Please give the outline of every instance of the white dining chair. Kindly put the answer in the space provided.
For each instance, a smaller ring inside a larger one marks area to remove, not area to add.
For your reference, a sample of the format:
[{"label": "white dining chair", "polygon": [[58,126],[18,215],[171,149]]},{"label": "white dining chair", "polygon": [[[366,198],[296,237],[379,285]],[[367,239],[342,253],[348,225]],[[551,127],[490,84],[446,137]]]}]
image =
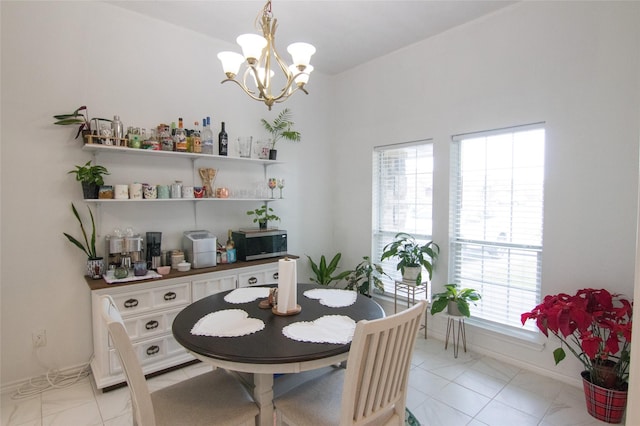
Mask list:
[{"label": "white dining chair", "polygon": [[191,378],[154,392],[150,393],[143,371],[126,330],[121,316],[111,296],[103,296],[101,300],[102,304],[102,316],[121,362],[131,396],[134,425],[140,426],[185,425],[254,425],[259,411],[257,405],[243,385],[238,380],[225,370],[219,369]]},{"label": "white dining chair", "polygon": [[408,376],[415,340],[427,305],[426,301],[421,301],[409,309],[385,318],[374,320],[362,320],[357,323],[348,357],[346,369],[337,368],[319,377],[304,383],[275,398],[276,419],[278,425],[317,426],[339,426],[372,424],[381,425],[404,425]]}]

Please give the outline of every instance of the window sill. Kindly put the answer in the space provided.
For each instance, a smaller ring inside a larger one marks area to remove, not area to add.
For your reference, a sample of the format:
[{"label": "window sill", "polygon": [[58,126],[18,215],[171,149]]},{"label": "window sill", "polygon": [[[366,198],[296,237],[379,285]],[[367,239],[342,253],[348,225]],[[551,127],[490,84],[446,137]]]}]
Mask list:
[{"label": "window sill", "polygon": [[530,350],[535,350],[541,352],[545,347],[546,339],[538,332],[526,330],[519,330],[512,327],[502,325],[476,318],[472,317],[464,320],[467,325],[475,327],[474,334],[483,334],[502,341],[520,346]]}]

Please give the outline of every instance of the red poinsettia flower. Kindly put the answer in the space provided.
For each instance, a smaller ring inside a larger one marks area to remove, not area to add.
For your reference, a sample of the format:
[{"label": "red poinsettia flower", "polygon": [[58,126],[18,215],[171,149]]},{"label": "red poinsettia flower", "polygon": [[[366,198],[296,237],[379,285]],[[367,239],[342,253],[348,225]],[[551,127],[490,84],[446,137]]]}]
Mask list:
[{"label": "red poinsettia flower", "polygon": [[628,379],[633,303],[618,294],[611,294],[608,290],[587,288],[578,290],[575,295],[562,294],[545,296],[542,302],[530,311],[521,314],[522,324],[529,320],[535,320],[540,331],[548,337],[549,331],[561,341],[561,346],[554,351],[554,357],[556,364],[566,357],[565,347],[581,361],[595,383],[598,384],[598,374],[593,365],[600,366],[606,362],[615,364],[615,371],[619,379],[616,386],[620,386]]}]

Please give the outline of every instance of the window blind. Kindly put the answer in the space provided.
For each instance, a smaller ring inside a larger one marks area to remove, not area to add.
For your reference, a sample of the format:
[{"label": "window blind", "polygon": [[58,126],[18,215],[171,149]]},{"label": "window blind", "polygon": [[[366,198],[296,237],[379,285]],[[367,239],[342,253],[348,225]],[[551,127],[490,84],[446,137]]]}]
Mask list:
[{"label": "window blind", "polygon": [[[432,230],[433,156],[433,144],[429,141],[424,140],[411,143],[375,147],[373,155],[373,198],[372,260],[379,263],[384,246],[390,242],[398,232],[406,232],[415,236],[418,241],[423,243],[431,240]],[[393,278],[401,278],[400,272],[396,270],[397,259],[389,259],[380,263],[386,273]],[[393,295],[394,289],[393,279],[385,279],[385,291]]]},{"label": "window blind", "polygon": [[[531,309],[540,301],[542,256],[544,160],[545,130],[540,124],[495,131],[457,136],[453,138],[451,161],[450,210],[450,248],[449,281],[480,291],[482,298],[477,306],[470,306],[473,317],[506,325],[521,328],[520,314]],[[534,325],[527,324],[526,328],[533,329]]]}]

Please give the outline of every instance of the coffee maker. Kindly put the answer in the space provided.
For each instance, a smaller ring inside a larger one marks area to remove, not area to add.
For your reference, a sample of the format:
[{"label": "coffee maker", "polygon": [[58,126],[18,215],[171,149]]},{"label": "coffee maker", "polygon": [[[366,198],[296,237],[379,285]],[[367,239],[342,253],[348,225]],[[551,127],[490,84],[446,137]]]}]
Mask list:
[{"label": "coffee maker", "polygon": [[127,228],[125,235],[118,229],[114,230],[113,235],[107,235],[105,239],[106,243],[106,253],[108,253],[108,265],[122,266],[130,269],[134,262],[142,260],[143,246],[142,237],[138,234],[134,234],[132,228]]},{"label": "coffee maker", "polygon": [[148,268],[156,270],[160,266],[162,266],[161,257],[161,240],[162,232],[146,232],[146,250],[146,259]]}]

